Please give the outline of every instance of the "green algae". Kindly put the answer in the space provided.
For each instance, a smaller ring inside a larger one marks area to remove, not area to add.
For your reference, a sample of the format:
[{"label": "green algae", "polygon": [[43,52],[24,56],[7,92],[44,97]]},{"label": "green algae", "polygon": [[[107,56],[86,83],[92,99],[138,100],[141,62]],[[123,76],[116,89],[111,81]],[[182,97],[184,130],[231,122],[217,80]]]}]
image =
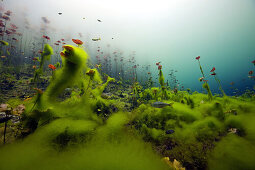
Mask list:
[{"label": "green algae", "polygon": [[[189,169],[203,169],[207,168],[212,169],[231,169],[232,165],[231,160],[240,159],[240,155],[234,155],[235,151],[227,150],[232,146],[226,147],[226,152],[223,145],[230,145],[231,140],[227,140],[232,128],[238,130],[233,135],[241,139],[236,141],[236,145],[244,145],[243,140],[249,143],[253,143],[255,138],[254,126],[252,123],[254,120],[254,102],[245,102],[229,97],[220,98],[215,96],[213,102],[207,100],[206,94],[199,94],[197,93],[186,97],[192,98],[195,106],[192,108],[186,103],[175,102],[172,108],[168,107],[161,109],[149,107],[151,105],[141,105],[134,111],[135,115],[132,119],[132,126],[143,136],[144,140],[152,142],[156,148],[160,150],[164,156],[168,156],[173,159],[174,158],[180,161],[182,165]],[[239,165],[237,169],[242,169],[241,166],[248,168],[254,166],[254,162],[245,159],[238,161]],[[249,151],[248,147],[239,146],[244,149],[243,151],[239,150],[246,159],[254,153],[253,151]],[[224,151],[225,153],[231,156],[225,159],[230,159],[222,164],[223,155]],[[165,132],[170,129],[175,131],[173,134],[166,134]],[[161,150],[163,146],[170,149]],[[225,137],[227,141],[224,142]],[[209,159],[209,166],[207,163]]]},{"label": "green algae", "polygon": [[[123,125],[127,122],[128,119],[124,113],[114,114],[103,126],[100,122],[89,120],[75,120],[68,118],[54,120],[49,124],[42,127],[29,136],[24,141],[11,145],[5,147],[1,149],[1,159],[4,163],[0,166],[5,169],[13,169],[20,168],[33,169],[35,165],[40,169],[81,169],[138,169],[167,169],[167,166],[163,164],[160,160],[152,151],[149,146],[144,144],[143,142],[123,133],[124,129]],[[10,164],[10,161],[15,161],[15,164]],[[9,153],[16,152],[15,156]],[[44,163],[42,165],[42,159]]]},{"label": "green algae", "polygon": [[[38,93],[32,100],[25,102],[26,110],[22,117],[23,128],[29,130],[29,135],[23,139],[0,149],[1,153],[0,158],[4,163],[0,165],[5,169],[34,169],[35,165],[39,169],[165,169],[169,168],[161,161],[159,157],[169,157],[171,161],[176,158],[186,169],[232,169],[234,164],[236,169],[251,169],[254,165],[254,160],[249,158],[254,155],[255,129],[253,122],[255,121],[253,113],[255,114],[254,99],[243,99],[225,96],[221,97],[213,96],[206,81],[203,85],[209,94],[202,94],[197,92],[185,91],[172,91],[165,87],[164,79],[162,71],[159,72],[159,81],[161,88],[156,87],[144,89],[136,81],[125,100],[116,99],[103,99],[102,95],[107,86],[116,80],[108,76],[107,81],[103,81],[97,69],[87,67],[88,54],[81,48],[68,45],[63,49],[62,64],[58,66],[51,79],[50,84],[43,93]],[[174,103],[172,107],[155,108],[150,105],[156,101],[162,101],[168,103]],[[123,112],[126,99],[130,99],[133,106],[132,112]],[[71,95],[62,101],[58,98],[67,88],[71,88]],[[45,61],[51,54],[50,47],[46,46],[44,55]],[[8,101],[13,107],[23,102],[19,100]],[[172,130],[171,134],[165,132]],[[11,161],[17,162],[13,165]]]},{"label": "green algae", "polygon": [[254,165],[255,159],[254,160],[255,148],[253,144],[253,143],[233,134],[229,135],[224,138],[218,143],[213,151],[209,160],[209,169],[220,169],[218,170],[231,169],[235,170],[242,169],[254,169]]},{"label": "green algae", "polygon": [[[115,80],[109,77],[107,81],[103,84],[100,76],[97,70],[93,70],[93,76],[85,76],[87,68],[86,64],[87,54],[80,47],[67,46],[69,47],[63,51],[72,49],[72,51],[68,51],[68,57],[63,57],[63,66],[57,70],[52,78],[48,87],[43,93],[39,93],[30,101],[26,105],[26,111],[23,115],[24,128],[28,128],[32,133],[22,141],[18,141],[13,145],[6,146],[1,149],[1,160],[5,163],[0,166],[5,169],[15,169],[19,168],[32,169],[36,166],[41,169],[98,169],[167,169],[167,167],[151,149],[150,145],[145,145],[141,140],[135,139],[133,135],[126,133],[125,126],[129,120],[126,113],[119,112],[109,117],[105,123],[102,119],[93,113],[93,108],[96,108],[98,101],[107,107],[117,101],[108,101],[101,98],[101,94],[108,84]],[[73,95],[62,102],[57,102],[57,97],[68,87],[73,87],[77,86],[85,93],[73,92]],[[10,155],[16,163],[10,165]],[[91,94],[96,98],[89,100]],[[15,156],[10,154],[16,152]],[[45,163],[41,164],[42,159]],[[63,162],[69,162],[67,165]]]}]

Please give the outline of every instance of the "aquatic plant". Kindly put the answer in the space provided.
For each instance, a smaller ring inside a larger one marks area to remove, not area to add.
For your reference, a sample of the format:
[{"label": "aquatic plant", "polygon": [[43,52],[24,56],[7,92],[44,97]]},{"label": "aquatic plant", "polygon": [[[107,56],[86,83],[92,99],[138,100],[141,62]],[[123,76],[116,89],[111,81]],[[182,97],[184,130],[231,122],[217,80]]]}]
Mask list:
[{"label": "aquatic plant", "polygon": [[202,87],[206,89],[208,94],[208,99],[211,100],[213,99],[213,96],[208,83],[207,80],[205,80],[204,81],[205,77],[202,67],[200,63],[200,56],[199,56],[195,58],[198,62],[199,64],[200,70],[203,77],[202,80],[199,81],[202,81],[203,79],[203,82],[204,82],[202,86]]},{"label": "aquatic plant", "polygon": [[131,97],[132,106],[134,107],[138,106],[138,99],[140,98],[140,94],[142,90],[142,86],[140,86],[138,82],[134,82],[132,86],[131,87],[132,90]]},{"label": "aquatic plant", "polygon": [[210,72],[212,72],[211,75],[214,76],[215,81],[218,83],[219,88],[222,93],[223,96],[227,96],[226,95],[222,87],[221,83],[219,79],[216,75],[215,71],[215,67],[214,66]]},{"label": "aquatic plant", "polygon": [[81,81],[80,77],[83,73],[82,72],[83,70],[87,70],[86,62],[88,57],[87,53],[81,48],[72,46],[71,45],[67,45],[63,46],[64,49],[60,54],[62,58],[62,63],[63,65],[61,69],[55,71],[55,77],[47,88],[45,92],[45,96],[47,96],[48,100],[51,101],[55,99],[65,88],[75,85],[80,85]]},{"label": "aquatic plant", "polygon": [[35,62],[36,60],[39,61],[39,68],[35,70],[33,82],[35,82],[35,83],[39,81],[41,75],[42,77],[43,73],[43,67],[46,60],[49,61],[52,54],[53,54],[53,50],[51,46],[49,44],[45,44],[44,47],[44,49],[41,54],[40,60],[37,58],[34,59]]},{"label": "aquatic plant", "polygon": [[207,90],[208,94],[208,99],[211,100],[213,99],[213,95],[212,94],[208,83],[206,82],[204,83],[203,83],[202,87]]},{"label": "aquatic plant", "polygon": [[[162,99],[168,99],[169,98],[167,92],[167,88],[165,86],[164,78],[162,70],[162,65],[158,65],[159,75],[159,83],[161,87]],[[158,64],[157,62],[156,65]]]},{"label": "aquatic plant", "polygon": [[[98,87],[93,90],[92,89],[92,94],[96,97],[100,97],[100,99],[103,92],[110,82],[115,82],[115,79],[108,76],[107,79],[107,80],[104,84],[100,84]],[[98,78],[99,82],[103,81],[100,79],[99,79]]]},{"label": "aquatic plant", "polygon": [[154,100],[158,100],[159,96],[159,88],[155,87],[152,87],[151,90],[152,95]]},{"label": "aquatic plant", "polygon": [[6,46],[10,45],[9,44],[8,42],[1,40],[0,39],[0,44]]}]

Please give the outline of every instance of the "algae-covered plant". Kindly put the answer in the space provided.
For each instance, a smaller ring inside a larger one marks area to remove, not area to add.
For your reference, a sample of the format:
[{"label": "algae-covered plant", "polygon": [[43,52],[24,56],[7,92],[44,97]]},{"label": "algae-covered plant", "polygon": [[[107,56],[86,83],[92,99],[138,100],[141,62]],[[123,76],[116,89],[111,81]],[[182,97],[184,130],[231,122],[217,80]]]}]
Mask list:
[{"label": "algae-covered plant", "polygon": [[[250,44],[254,43],[255,15],[255,6],[250,2],[225,0],[205,1],[194,0],[158,1],[103,1],[99,3],[91,0],[85,1],[74,0],[70,2],[64,1],[60,3],[47,0],[35,2],[30,0],[11,1],[0,1],[0,150],[0,170],[25,169],[50,169],[125,170],[250,170],[255,169],[255,108],[254,47]],[[50,6],[50,10],[46,13],[41,10]],[[194,56],[198,53],[203,57],[197,56],[194,62]]]}]

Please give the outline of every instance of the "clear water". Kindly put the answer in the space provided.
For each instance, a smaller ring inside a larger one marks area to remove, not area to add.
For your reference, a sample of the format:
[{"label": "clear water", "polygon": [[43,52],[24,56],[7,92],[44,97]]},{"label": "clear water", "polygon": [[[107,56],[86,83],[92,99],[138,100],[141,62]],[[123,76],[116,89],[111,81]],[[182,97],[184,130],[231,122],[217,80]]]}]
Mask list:
[{"label": "clear water", "polygon": [[[190,88],[194,91],[201,91],[201,84],[198,80],[201,76],[195,57],[201,55],[201,63],[204,68],[205,74],[211,86],[213,93],[220,93],[217,84],[212,76],[210,76],[210,71],[214,66],[225,91],[229,95],[235,95],[234,91],[240,94],[247,89],[253,90],[254,79],[248,78],[248,72],[255,67],[250,62],[254,60],[255,26],[255,2],[252,0],[211,0],[207,1],[201,0],[195,0],[191,1],[187,0],[134,1],[134,0],[127,1],[107,0],[109,1],[91,0],[76,0],[72,1],[64,0],[60,1],[40,0],[9,0],[1,2],[1,6],[5,9],[9,9],[13,12],[10,23],[15,23],[19,28],[19,32],[23,33],[23,41],[29,41],[27,43],[38,42],[42,41],[42,35],[46,34],[51,37],[50,44],[62,38],[67,39],[66,43],[72,43],[71,38],[78,38],[84,41],[84,45],[88,50],[92,60],[96,65],[97,47],[100,46],[105,53],[99,56],[102,57],[108,55],[115,51],[122,54],[124,61],[128,60],[135,50],[135,61],[142,66],[151,65],[151,69],[152,75],[156,78],[157,76],[155,63],[161,61],[164,73],[170,73],[171,69],[178,70],[175,74],[180,83],[179,87]],[[138,74],[142,74],[137,79],[147,76],[144,68],[138,67]],[[42,20],[43,16],[49,20],[49,24],[45,24]],[[28,48],[25,55],[32,56],[31,52]],[[100,41],[93,41],[90,39],[101,37]],[[233,89],[229,84],[234,81]],[[28,58],[23,62],[29,62]],[[170,81],[170,77],[164,76]],[[99,23],[97,19],[103,20]]]}]

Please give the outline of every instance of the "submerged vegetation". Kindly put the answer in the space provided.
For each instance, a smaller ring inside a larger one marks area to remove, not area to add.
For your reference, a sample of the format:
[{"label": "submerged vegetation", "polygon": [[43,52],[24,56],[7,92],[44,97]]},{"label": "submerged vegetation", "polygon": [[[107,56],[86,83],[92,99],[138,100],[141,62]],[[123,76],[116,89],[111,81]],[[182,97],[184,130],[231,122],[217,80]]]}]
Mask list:
[{"label": "submerged vegetation", "polygon": [[[0,43],[2,56],[0,60],[1,81],[0,112],[0,132],[1,142],[0,151],[1,169],[44,169],[153,169],[157,170],[164,169],[255,169],[255,124],[255,95],[254,90],[248,91],[241,96],[228,96],[224,91],[219,78],[215,72],[215,66],[210,72],[218,84],[221,94],[212,94],[205,72],[200,63],[200,56],[196,57],[202,76],[199,80],[206,92],[200,93],[189,88],[185,89],[178,81],[173,70],[169,75],[171,79],[166,78],[161,61],[156,63],[156,78],[151,75],[150,65],[143,66],[136,63],[134,51],[127,60],[122,56],[121,52],[113,52],[113,55],[103,55],[103,51],[99,46],[96,51],[96,56],[90,56],[83,43],[80,39],[71,39],[77,45],[67,45],[67,38],[56,41],[53,47],[53,40],[43,32],[42,43],[34,44],[34,49],[27,48],[27,44],[16,41],[16,36],[23,36],[16,32],[19,28],[12,24],[12,31],[7,32],[7,21],[10,21],[11,12],[7,11],[0,21],[2,39]],[[5,48],[14,44],[25,52],[27,56],[31,56],[28,61],[14,62],[18,52],[12,46],[9,50]],[[45,26],[49,24],[48,18],[42,17]],[[249,72],[250,79],[254,79],[253,72]],[[3,53],[13,57],[4,57]],[[59,51],[60,43],[63,50]],[[34,52],[38,49],[39,56]],[[98,42],[101,38],[92,40]],[[143,68],[140,73],[138,67]]]}]

